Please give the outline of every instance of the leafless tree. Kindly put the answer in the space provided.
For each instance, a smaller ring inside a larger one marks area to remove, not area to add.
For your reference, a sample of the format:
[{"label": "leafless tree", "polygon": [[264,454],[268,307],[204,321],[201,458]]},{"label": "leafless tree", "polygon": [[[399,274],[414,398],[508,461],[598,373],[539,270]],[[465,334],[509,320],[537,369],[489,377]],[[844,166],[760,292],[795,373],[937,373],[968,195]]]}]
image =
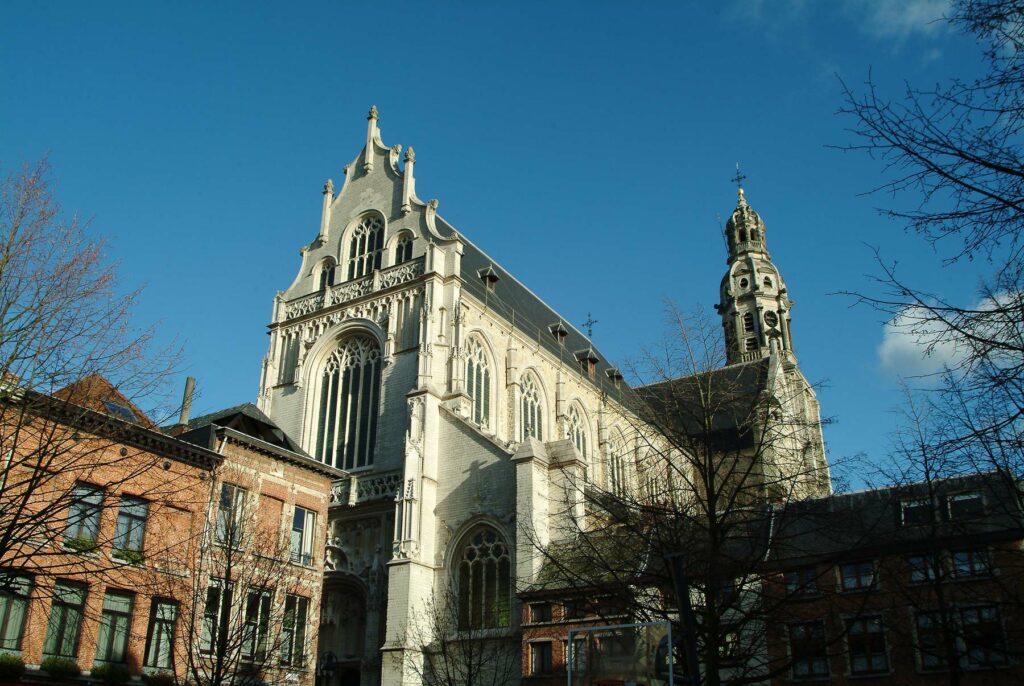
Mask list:
[{"label": "leafless tree", "polygon": [[7,586],[20,575],[93,578],[123,563],[102,555],[74,555],[106,547],[123,549],[123,532],[98,526],[106,511],[121,506],[114,494],[131,482],[139,495],[159,503],[173,496],[181,484],[167,480],[162,458],[142,447],[159,432],[136,404],[155,400],[173,366],[175,355],[153,350],[151,330],[138,330],[131,319],[138,292],[123,292],[117,282],[115,266],[105,257],[106,245],[75,218],[67,218],[55,201],[45,161],[6,175],[0,182],[0,569],[0,585]]},{"label": "leafless tree", "polygon": [[162,596],[183,599],[180,609],[180,622],[183,627],[186,672],[184,680],[197,686],[221,686],[225,684],[253,684],[285,680],[288,671],[307,669],[308,647],[317,641],[308,628],[315,606],[308,589],[303,589],[290,561],[290,543],[281,535],[279,519],[259,510],[257,494],[223,481],[224,468],[211,481],[210,501],[207,510],[205,531],[198,538],[193,569],[187,578],[173,578],[163,573],[154,577],[154,583],[163,584]]},{"label": "leafless tree", "polygon": [[699,668],[703,684],[757,683],[788,670],[785,660],[769,660],[767,616],[784,622],[793,590],[766,581],[773,573],[767,562],[770,549],[795,535],[786,528],[793,519],[780,516],[794,501],[830,492],[828,469],[824,462],[818,413],[797,410],[808,389],[769,358],[727,366],[720,328],[700,312],[690,317],[669,306],[670,329],[655,349],[648,349],[629,371],[638,380],[629,403],[607,418],[609,438],[588,478],[569,483],[560,499],[566,504],[558,519],[565,523],[547,546],[533,533],[544,564],[535,588],[557,589],[568,602],[584,603],[584,612],[609,623],[669,620],[677,623],[675,635],[685,637],[677,668],[693,677]]},{"label": "leafless tree", "polygon": [[414,612],[405,631],[405,645],[416,648],[395,658],[403,663],[399,666],[427,686],[503,686],[518,682],[521,672],[519,666],[519,642],[501,630],[460,626],[457,615],[456,590],[449,585],[424,602],[421,608]]},{"label": "leafless tree", "polygon": [[932,88],[907,87],[901,98],[886,99],[870,78],[862,89],[846,88],[846,102],[841,112],[852,120],[853,142],[841,148],[868,154],[881,161],[888,179],[872,191],[888,195],[892,204],[883,214],[920,235],[942,256],[944,266],[971,260],[985,266],[976,294],[945,293],[904,280],[893,263],[879,256],[878,292],[852,294],[887,314],[898,330],[916,339],[929,354],[947,350],[949,359],[932,402],[950,421],[928,438],[933,450],[945,451],[966,469],[999,470],[1014,484],[1022,472],[1021,452],[1024,404],[1024,170],[1024,115],[1024,3],[1019,0],[956,0],[948,20],[951,27],[979,40],[988,68],[974,80],[953,79]]}]

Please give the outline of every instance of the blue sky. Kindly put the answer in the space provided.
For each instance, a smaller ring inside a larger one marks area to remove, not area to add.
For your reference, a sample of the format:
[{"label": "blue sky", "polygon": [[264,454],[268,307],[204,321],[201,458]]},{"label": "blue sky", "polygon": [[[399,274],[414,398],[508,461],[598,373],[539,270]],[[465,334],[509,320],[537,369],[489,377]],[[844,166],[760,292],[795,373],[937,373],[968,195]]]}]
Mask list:
[{"label": "blue sky", "polygon": [[794,297],[793,332],[799,360],[833,423],[825,432],[832,457],[863,453],[881,462],[899,401],[895,375],[926,368],[906,340],[886,338],[883,317],[833,292],[872,289],[872,245],[914,282],[969,304],[975,300],[976,266],[938,267],[940,253],[876,213],[891,198],[862,195],[882,181],[880,163],[827,147],[850,142],[837,75],[858,88],[870,70],[884,92],[898,96],[905,80],[926,86],[950,75],[970,76],[981,66],[976,45],[936,21],[947,5],[935,0],[750,1],[744,2],[287,3],[4,3],[0,8],[0,163],[7,169],[48,154],[64,208],[91,219],[93,229],[108,236],[126,287],[145,286],[137,321],[160,322],[161,337],[185,343],[183,373],[199,377],[198,413],[254,399],[273,295],[290,284],[299,265],[298,250],[317,234],[323,181],[341,176],[364,142],[366,109],[377,104],[385,143],[416,147],[418,195],[441,200],[439,212],[576,325],[593,313],[596,343],[607,356],[623,362],[662,334],[665,297],[688,309],[715,304],[726,260],[720,227],[735,205],[734,164],[742,163],[748,200],[767,222],[769,248]]}]

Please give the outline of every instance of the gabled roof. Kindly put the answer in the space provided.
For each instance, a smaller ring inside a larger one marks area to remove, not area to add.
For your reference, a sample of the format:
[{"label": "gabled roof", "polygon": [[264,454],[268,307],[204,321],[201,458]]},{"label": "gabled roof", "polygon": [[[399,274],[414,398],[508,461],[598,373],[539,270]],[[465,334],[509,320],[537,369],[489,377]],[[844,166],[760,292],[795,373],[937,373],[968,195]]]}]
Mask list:
[{"label": "gabled roof", "polygon": [[637,387],[633,389],[636,397],[644,404],[640,414],[647,414],[643,418],[657,427],[700,438],[706,431],[705,425],[709,422],[711,433],[719,440],[726,440],[731,448],[741,447],[753,438],[748,429],[754,410],[759,404],[767,387],[770,358],[765,357],[754,361],[731,365],[701,373]]},{"label": "gabled roof", "polygon": [[264,413],[255,405],[249,402],[203,415],[190,420],[184,428],[183,435],[205,426],[214,425],[234,430],[275,446],[303,455],[304,451],[296,444]]},{"label": "gabled roof", "polygon": [[178,436],[181,440],[214,449],[220,439],[229,439],[262,453],[306,469],[337,479],[346,476],[346,472],[321,462],[311,457],[296,444],[266,415],[250,402],[201,416],[190,421]]},{"label": "gabled roof", "polygon": [[157,429],[156,424],[140,409],[114,386],[110,381],[98,374],[91,374],[55,392],[53,396],[58,399],[67,401],[79,406],[151,429]]}]

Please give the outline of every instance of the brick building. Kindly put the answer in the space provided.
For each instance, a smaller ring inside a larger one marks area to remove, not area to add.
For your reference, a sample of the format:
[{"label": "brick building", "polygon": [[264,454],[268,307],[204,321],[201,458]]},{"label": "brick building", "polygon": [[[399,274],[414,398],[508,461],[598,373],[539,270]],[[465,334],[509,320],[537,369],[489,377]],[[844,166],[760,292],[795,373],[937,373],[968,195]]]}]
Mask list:
[{"label": "brick building", "polygon": [[[768,511],[773,534],[765,538],[764,561],[736,592],[738,606],[745,595],[777,599],[763,619],[764,633],[748,641],[740,634],[720,646],[722,684],[728,682],[741,663],[755,664],[755,671],[744,670],[745,683],[784,684],[803,682],[905,684],[1019,684],[1024,678],[1020,647],[1024,631],[1019,609],[1024,589],[1024,519],[1016,485],[993,473],[797,501],[777,512]],[[548,582],[523,592],[523,683],[552,685],[565,682],[568,630],[636,621],[628,614],[616,614],[615,601],[623,593],[612,584],[587,589]],[[582,683],[621,684],[637,680],[636,675],[617,674],[587,668],[587,657],[580,655],[574,661]],[[641,649],[627,635],[625,651],[639,661]],[[638,565],[637,586],[644,583],[644,570]],[[678,623],[678,614],[669,606],[668,616]],[[648,674],[648,683],[658,683],[656,675]]]},{"label": "brick building", "polygon": [[[340,473],[273,442],[273,430],[240,410],[195,420],[179,438],[163,432],[103,379],[91,378],[52,398],[38,397],[8,405],[3,439],[12,451],[4,473],[3,512],[0,519],[13,543],[6,546],[0,565],[0,651],[20,655],[31,673],[48,658],[68,658],[86,674],[101,665],[121,665],[130,673],[168,671],[183,679],[188,672],[190,651],[204,635],[203,617],[208,615],[208,585],[218,570],[208,562],[216,557],[219,524],[225,520],[225,490],[236,495],[231,512],[240,514],[243,488],[254,506],[237,519],[237,527],[258,525],[266,540],[275,541],[284,561],[269,564],[279,575],[277,585],[260,589],[271,607],[283,608],[273,617],[281,627],[271,628],[256,609],[254,641],[269,630],[289,639],[276,641],[274,662],[293,683],[311,683],[322,568],[322,548],[330,483]],[[253,624],[250,609],[239,601],[225,617],[229,623]],[[268,565],[251,550],[242,550],[238,558],[250,566]],[[30,420],[13,421],[27,406],[34,415]],[[239,578],[237,569],[223,577]]]}]

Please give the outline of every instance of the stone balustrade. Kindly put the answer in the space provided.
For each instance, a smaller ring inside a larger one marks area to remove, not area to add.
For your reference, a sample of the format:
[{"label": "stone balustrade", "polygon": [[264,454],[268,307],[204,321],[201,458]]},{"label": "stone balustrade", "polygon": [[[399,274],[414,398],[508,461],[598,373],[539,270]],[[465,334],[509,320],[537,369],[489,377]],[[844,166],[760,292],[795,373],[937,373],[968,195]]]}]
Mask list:
[{"label": "stone balustrade", "polygon": [[313,313],[326,307],[332,307],[379,291],[388,289],[414,280],[424,273],[424,258],[420,257],[383,270],[376,270],[370,275],[334,286],[323,292],[301,297],[285,304],[285,321]]}]

